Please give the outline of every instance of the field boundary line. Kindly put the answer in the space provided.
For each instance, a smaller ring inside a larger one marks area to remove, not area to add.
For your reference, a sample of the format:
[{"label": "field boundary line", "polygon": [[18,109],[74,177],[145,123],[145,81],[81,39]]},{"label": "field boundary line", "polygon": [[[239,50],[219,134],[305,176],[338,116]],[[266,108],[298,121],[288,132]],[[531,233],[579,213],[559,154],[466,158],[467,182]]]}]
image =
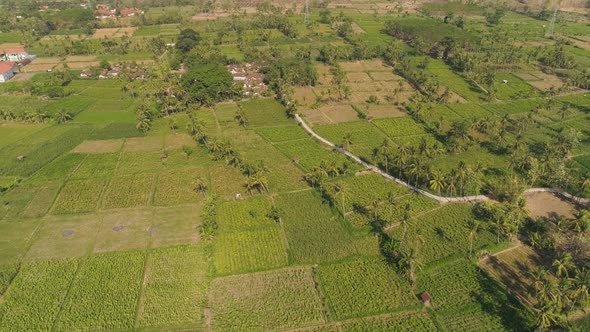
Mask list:
[{"label": "field boundary line", "polygon": [[[350,152],[336,145],[330,141],[319,135],[311,129],[299,115],[300,114],[295,114],[296,121],[313,137],[325,144],[331,147],[336,151],[343,154],[361,165],[385,178],[397,183],[409,189],[442,203],[455,202],[469,202],[492,201],[491,197],[484,195],[449,197],[440,196],[436,195],[414,186],[383,171],[377,167],[362,160],[358,157]],[[539,192],[549,192],[560,195],[579,204],[590,204],[590,199],[581,198],[555,188],[529,188],[522,193]]]}]

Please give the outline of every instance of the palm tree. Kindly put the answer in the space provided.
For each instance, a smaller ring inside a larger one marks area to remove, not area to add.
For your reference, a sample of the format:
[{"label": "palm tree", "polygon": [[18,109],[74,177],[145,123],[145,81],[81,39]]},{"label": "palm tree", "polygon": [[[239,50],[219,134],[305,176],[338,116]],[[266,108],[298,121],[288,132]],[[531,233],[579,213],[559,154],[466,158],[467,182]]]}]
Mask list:
[{"label": "palm tree", "polygon": [[573,262],[572,256],[570,253],[566,253],[561,255],[558,259],[555,259],[552,265],[555,268],[557,277],[561,277],[565,276],[567,279],[569,276],[569,270],[573,269],[575,268],[575,264]]},{"label": "palm tree", "polygon": [[445,182],[445,178],[441,171],[437,170],[433,171],[435,172],[432,172],[430,183],[430,188],[433,190],[437,191],[437,192],[440,197],[441,193],[441,190],[444,189],[445,185],[444,180]]},{"label": "palm tree", "polygon": [[386,200],[389,206],[389,221],[392,222],[393,222],[393,214],[394,210],[397,206],[397,199],[394,193],[393,192],[389,192],[387,195],[387,199]]},{"label": "palm tree", "polygon": [[473,241],[477,238],[478,230],[479,232],[480,222],[478,221],[471,221],[469,226],[470,230],[469,232],[468,239],[470,243],[470,247],[469,254],[470,258],[472,256],[473,246]]},{"label": "palm tree", "polygon": [[351,145],[353,144],[352,139],[352,133],[350,132],[348,132],[344,135],[343,140],[342,147],[347,150],[348,150]]},{"label": "palm tree", "polygon": [[407,270],[412,287],[414,287],[416,276],[416,270],[421,270],[423,265],[417,254],[417,251],[410,247],[407,251],[402,252],[402,257],[400,261],[400,265]]},{"label": "palm tree", "polygon": [[379,199],[375,199],[371,201],[370,206],[371,211],[373,211],[373,215],[375,223],[378,219],[378,209],[381,204],[381,202]]},{"label": "palm tree", "polygon": [[468,170],[466,165],[464,161],[460,161],[458,165],[458,176],[460,187],[460,195],[464,197],[464,185],[468,174]]},{"label": "palm tree", "polygon": [[72,116],[66,110],[62,108],[61,110],[56,113],[55,114],[54,116],[58,124],[59,123],[64,123],[72,119]]},{"label": "palm tree", "polygon": [[342,209],[343,218],[346,219],[345,199],[348,193],[348,190],[346,184],[342,181],[338,181],[338,182],[334,184],[334,188],[335,194],[340,196],[341,199]]},{"label": "palm tree", "polygon": [[236,112],[235,118],[241,126],[245,128],[248,124],[249,123],[248,120],[244,114],[238,109]]},{"label": "palm tree", "polygon": [[389,172],[388,166],[389,156],[391,152],[390,145],[388,139],[384,139],[382,143],[377,150],[379,155],[383,156],[385,164],[384,163],[386,173],[390,173]]},{"label": "palm tree", "polygon": [[136,128],[141,131],[144,132],[148,131],[151,127],[151,119],[147,117],[139,117],[136,124]]},{"label": "palm tree", "polygon": [[258,189],[260,193],[267,192],[269,191],[268,184],[268,179],[264,173],[263,171],[257,171],[252,177],[254,182],[254,186]]},{"label": "palm tree", "polygon": [[203,193],[203,197],[206,197],[206,190],[208,189],[206,184],[204,180],[199,176],[198,175],[195,179],[194,191]]},{"label": "palm tree", "polygon": [[404,212],[401,219],[400,220],[400,224],[402,227],[402,237],[400,241],[400,248],[401,248],[405,239],[407,228],[411,223],[411,213],[410,215],[411,210],[411,206],[408,202],[404,207]]}]

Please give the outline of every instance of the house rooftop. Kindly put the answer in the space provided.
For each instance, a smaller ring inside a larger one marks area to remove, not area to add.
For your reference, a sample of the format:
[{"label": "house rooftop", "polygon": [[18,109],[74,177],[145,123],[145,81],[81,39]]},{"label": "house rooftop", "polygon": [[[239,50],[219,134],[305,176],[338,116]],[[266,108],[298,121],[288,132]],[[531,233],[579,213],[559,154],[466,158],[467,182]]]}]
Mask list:
[{"label": "house rooftop", "polygon": [[0,74],[3,74],[9,71],[9,70],[13,70],[15,66],[15,62],[12,62],[7,61],[3,62],[0,62]]}]

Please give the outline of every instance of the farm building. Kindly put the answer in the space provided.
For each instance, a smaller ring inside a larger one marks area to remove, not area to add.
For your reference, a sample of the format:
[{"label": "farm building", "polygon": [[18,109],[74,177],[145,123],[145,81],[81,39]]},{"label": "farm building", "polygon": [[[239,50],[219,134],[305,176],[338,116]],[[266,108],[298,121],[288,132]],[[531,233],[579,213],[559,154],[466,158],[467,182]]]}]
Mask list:
[{"label": "farm building", "polygon": [[22,48],[15,48],[11,49],[5,49],[1,51],[0,56],[0,61],[4,61],[15,62],[21,61],[30,57],[30,56],[26,50]]},{"label": "farm building", "polygon": [[259,95],[266,87],[264,80],[264,75],[258,71],[265,65],[261,63],[247,63],[245,64],[232,64],[227,66],[227,69],[232,75],[234,82],[243,82],[244,94],[245,96],[252,95]]},{"label": "farm building", "polygon": [[116,10],[103,9],[99,9],[95,11],[96,15],[96,18],[101,19],[107,18],[111,18],[115,17],[116,13]]},{"label": "farm building", "polygon": [[144,11],[140,9],[136,8],[124,8],[120,10],[120,15],[124,17],[128,17],[137,15],[141,15],[144,14]]},{"label": "farm building", "polygon": [[14,75],[14,72],[16,68],[16,66],[15,62],[11,62],[5,61],[4,62],[0,62],[0,82],[6,82],[11,79]]}]

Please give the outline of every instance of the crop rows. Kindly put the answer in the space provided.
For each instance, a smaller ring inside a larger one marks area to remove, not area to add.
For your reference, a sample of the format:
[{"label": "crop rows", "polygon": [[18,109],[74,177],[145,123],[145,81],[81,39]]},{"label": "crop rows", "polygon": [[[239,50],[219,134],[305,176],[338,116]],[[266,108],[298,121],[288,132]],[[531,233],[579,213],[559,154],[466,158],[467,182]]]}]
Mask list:
[{"label": "crop rows", "polygon": [[29,189],[33,192],[33,196],[31,200],[22,214],[24,217],[31,218],[41,217],[47,213],[53,203],[53,201],[58,192],[60,187],[60,183],[56,182],[52,182],[45,185],[46,186],[41,186],[33,187]]},{"label": "crop rows", "polygon": [[285,109],[283,106],[273,99],[254,99],[252,100],[240,103],[240,107],[246,116],[251,127],[261,127],[270,125],[274,126],[294,124],[296,123],[287,117]]},{"label": "crop rows", "polygon": [[[192,203],[203,198],[202,194],[195,191],[195,180],[197,176],[201,175],[201,171],[194,169],[183,169],[179,170],[169,171],[159,174],[158,176],[156,188],[154,195],[154,205],[175,205],[187,203]],[[203,180],[206,181],[205,177]]]},{"label": "crop rows", "polygon": [[332,212],[327,203],[322,204],[320,199],[312,192],[307,191],[280,196],[277,200],[281,211],[283,224],[289,246],[290,255],[297,263],[315,263],[334,260],[357,254],[378,255],[378,247],[373,245],[374,241],[355,241],[343,225]]},{"label": "crop rows", "polygon": [[141,286],[142,276],[144,271],[145,253],[141,252],[116,252],[118,253],[99,254],[88,257],[82,266],[70,291],[66,302],[55,325],[56,330],[102,330],[131,329],[134,325],[135,315]]},{"label": "crop rows", "polygon": [[125,208],[141,206],[146,206],[150,197],[154,176],[150,174],[139,174],[130,176],[114,177],[110,181],[108,190],[103,201],[103,207],[108,209],[111,208]]},{"label": "crop rows", "polygon": [[219,235],[215,238],[215,246],[214,261],[217,273],[222,275],[243,272],[247,272],[265,269],[270,269],[280,267],[287,264],[287,255],[285,246],[281,238],[279,227],[272,227],[250,231],[223,233]]},{"label": "crop rows", "polygon": [[3,300],[0,304],[0,331],[50,331],[54,321],[66,297],[71,281],[74,277],[78,263],[74,260],[57,260],[51,261],[24,263],[18,275],[14,280],[9,289],[3,296]]},{"label": "crop rows", "polygon": [[492,118],[493,114],[477,104],[469,103],[455,103],[448,106],[456,113],[462,117],[466,119],[473,119],[471,120],[488,117]]},{"label": "crop rows", "polygon": [[418,304],[411,292],[410,285],[393,271],[386,263],[379,259],[372,259],[368,260],[359,260],[347,263],[323,265],[319,267],[318,272],[321,288],[325,293],[329,307],[334,315],[334,319],[338,320],[388,312],[398,308]]},{"label": "crop rows", "polygon": [[138,315],[138,326],[169,326],[203,324],[203,308],[206,304],[208,285],[207,277],[208,267],[208,262],[202,249],[194,247],[172,247],[150,252],[146,273],[142,299]]},{"label": "crop rows", "polygon": [[[469,222],[474,219],[471,209],[471,205],[465,204],[451,204],[442,207],[417,219],[413,219],[407,229],[405,237],[407,241],[414,239],[419,235],[424,241],[420,248],[420,257],[424,264],[455,254],[468,254],[470,245],[469,234],[470,233]],[[480,226],[477,234],[473,239],[473,251],[475,252],[484,246],[495,242],[495,236],[486,229],[486,224]],[[393,232],[393,237],[402,240],[403,227],[396,227]]]},{"label": "crop rows", "polygon": [[32,182],[43,182],[47,180],[60,179],[66,178],[69,175],[80,165],[86,156],[86,155],[74,153],[68,153],[63,156],[58,158],[42,168],[32,177]]},{"label": "crop rows", "polygon": [[76,180],[67,182],[62,189],[54,205],[52,212],[54,214],[62,214],[88,212],[94,211],[97,207],[97,205],[104,187],[104,180],[100,179],[88,179],[86,180]]},{"label": "crop rows", "polygon": [[220,230],[225,231],[241,230],[246,229],[264,227],[276,224],[276,221],[272,220],[268,216],[272,209],[272,205],[269,199],[263,196],[240,200],[235,200],[224,202],[218,205],[217,210],[217,220]]},{"label": "crop rows", "polygon": [[109,177],[113,174],[116,167],[119,154],[115,153],[107,153],[105,154],[88,154],[80,165],[70,177],[74,179],[97,178],[105,178]]},{"label": "crop rows", "polygon": [[279,270],[214,279],[211,287],[210,302],[213,317],[212,322],[213,331],[272,330],[297,327],[309,324],[320,323],[325,321],[321,300],[314,286],[311,269],[302,267]]},{"label": "crop rows", "polygon": [[395,137],[413,135],[421,135],[426,134],[425,128],[410,117],[399,117],[397,118],[379,119],[371,122],[376,126],[382,130],[387,136],[391,137]]},{"label": "crop rows", "polygon": [[274,127],[260,128],[256,130],[257,133],[268,140],[274,143],[306,138],[308,137],[307,133],[301,128],[297,126],[286,126],[282,127]]}]

